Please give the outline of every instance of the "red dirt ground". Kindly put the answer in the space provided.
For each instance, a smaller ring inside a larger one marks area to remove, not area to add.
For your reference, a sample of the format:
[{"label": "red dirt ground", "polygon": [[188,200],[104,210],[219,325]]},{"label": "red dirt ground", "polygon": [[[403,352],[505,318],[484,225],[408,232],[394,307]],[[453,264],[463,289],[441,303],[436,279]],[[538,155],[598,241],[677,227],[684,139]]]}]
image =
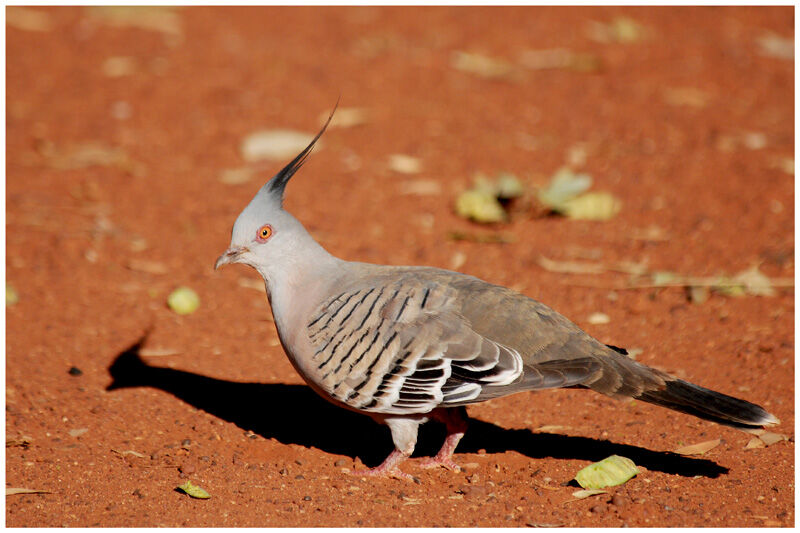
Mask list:
[{"label": "red dirt ground", "polygon": [[[757,263],[772,278],[794,278],[794,226],[793,120],[793,61],[761,51],[764,35],[793,40],[793,7],[773,8],[515,8],[493,9],[417,8],[179,9],[169,18],[156,14],[135,27],[105,22],[85,7],[12,12],[7,29],[7,135],[6,274],[20,301],[6,308],[6,485],[49,492],[6,497],[7,526],[790,526],[794,525],[794,289],[781,289],[775,297],[727,297],[714,293],[702,304],[691,303],[680,287],[611,291],[627,274],[566,274],[545,270],[536,262],[540,255],[559,261],[647,262],[648,268],[696,276],[732,275]],[[231,185],[219,181],[224,169],[241,167],[240,140],[259,128],[290,128],[313,132],[340,94],[342,107],[362,107],[370,114],[363,125],[332,128],[287,190],[287,207],[336,255],[353,260],[450,267],[521,291],[559,310],[603,342],[643,350],[636,358],[697,383],[759,403],[783,420],[776,430],[791,438],[765,448],[745,450],[751,435],[656,407],[574,390],[522,394],[468,407],[473,423],[455,456],[466,472],[420,470],[417,457],[436,451],[442,428],[425,426],[416,456],[403,466],[422,483],[350,477],[345,470],[378,464],[391,447],[388,430],[363,416],[332,408],[303,384],[281,351],[267,305],[256,273],[240,266],[213,272],[214,259],[227,247],[233,221],[261,184],[284,163],[276,161],[247,183]],[[543,184],[570,154],[579,169],[622,200],[623,210],[607,223],[521,216],[498,228],[480,227],[455,217],[452,201],[476,173],[514,172],[530,185]],[[568,503],[575,488],[566,485],[578,470],[613,453],[634,459],[643,473],[607,494]],[[555,48],[597,56],[601,70],[522,69],[518,60],[523,51]],[[455,51],[478,52],[512,64],[510,75],[489,79],[452,68]],[[646,33],[635,42],[600,42],[591,34],[622,15],[638,22]],[[179,317],[164,305],[167,295],[178,285],[191,286],[202,298],[196,313]],[[397,152],[421,158],[422,173],[408,177],[388,169],[387,158]],[[477,233],[502,231],[515,239],[506,245],[448,239],[452,230]],[[702,456],[678,456],[673,449],[715,438],[722,443]],[[212,499],[195,501],[174,488],[188,480],[207,489]],[[439,183],[439,194],[405,194],[409,182]],[[606,325],[587,321],[595,311],[609,315]],[[656,237],[640,238],[651,225],[661,229]],[[84,143],[102,143],[89,154]]]}]

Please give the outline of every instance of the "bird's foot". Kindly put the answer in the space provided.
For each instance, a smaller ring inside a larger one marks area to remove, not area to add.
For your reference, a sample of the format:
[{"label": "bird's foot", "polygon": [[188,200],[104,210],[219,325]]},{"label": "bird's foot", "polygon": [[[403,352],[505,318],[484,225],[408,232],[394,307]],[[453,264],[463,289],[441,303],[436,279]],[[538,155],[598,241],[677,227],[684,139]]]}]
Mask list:
[{"label": "bird's foot", "polygon": [[421,463],[421,467],[426,468],[442,467],[455,472],[460,472],[461,468],[452,458],[453,454],[458,443],[463,436],[466,425],[461,418],[451,418],[444,419],[448,425],[448,434],[440,450],[435,456],[425,459]]},{"label": "bird's foot", "polygon": [[455,472],[459,472],[463,469],[450,457],[441,457],[437,456],[424,459],[421,461],[420,466],[423,468],[431,468],[442,467]]},{"label": "bird's foot", "polygon": [[390,477],[398,479],[420,483],[419,479],[400,470],[397,465],[404,461],[410,454],[410,452],[406,453],[401,452],[395,449],[386,459],[382,464],[375,468],[358,470],[351,472],[351,475],[362,477],[364,476],[375,477]]}]

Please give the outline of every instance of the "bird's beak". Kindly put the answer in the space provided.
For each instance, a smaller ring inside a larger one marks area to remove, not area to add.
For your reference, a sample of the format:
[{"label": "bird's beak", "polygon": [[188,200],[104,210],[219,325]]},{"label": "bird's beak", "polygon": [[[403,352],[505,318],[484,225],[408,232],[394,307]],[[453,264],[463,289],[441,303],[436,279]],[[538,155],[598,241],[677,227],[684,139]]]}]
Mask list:
[{"label": "bird's beak", "polygon": [[231,247],[218,257],[214,267],[216,271],[219,268],[224,265],[238,262],[241,255],[242,254],[249,251],[246,247]]}]

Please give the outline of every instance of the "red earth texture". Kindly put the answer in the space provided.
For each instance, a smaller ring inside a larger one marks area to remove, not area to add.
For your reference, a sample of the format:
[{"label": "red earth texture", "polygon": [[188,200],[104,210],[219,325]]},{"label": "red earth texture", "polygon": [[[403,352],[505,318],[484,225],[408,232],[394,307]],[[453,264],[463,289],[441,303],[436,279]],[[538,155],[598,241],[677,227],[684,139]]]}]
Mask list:
[{"label": "red earth texture", "polygon": [[[6,8],[6,487],[39,491],[7,495],[7,526],[794,526],[794,8],[790,7],[504,8],[409,7],[197,8]],[[392,448],[389,431],[365,416],[334,408],[303,383],[281,350],[260,277],[243,265],[213,271],[214,260],[228,246],[233,220],[254,194],[291,156],[253,163],[244,159],[241,142],[259,129],[290,129],[313,134],[340,96],[338,117],[287,190],[286,206],[332,254],[351,260],[455,269],[517,290],[558,310],[601,341],[630,349],[636,359],[695,383],[757,403],[782,420],[768,446],[759,437],[637,401],[621,401],[578,389],[519,394],[467,407],[472,423],[454,456],[463,471],[420,469],[420,457],[435,453],[445,433],[438,423],[424,426],[416,454],[401,467],[420,481],[353,477],[351,470],[378,465]],[[612,193],[621,210],[608,221],[574,220],[535,210],[531,197],[564,165],[593,177],[592,190]],[[507,222],[483,226],[456,216],[454,201],[479,172],[492,177],[504,172],[517,176],[527,191]],[[581,468],[614,454],[632,459],[641,473],[602,494],[576,500],[574,476]],[[771,281],[741,295],[653,282],[655,271],[710,281],[754,268]],[[201,298],[197,311],[180,316],[166,305],[167,298],[179,285],[192,288]],[[207,491],[210,499],[194,499],[175,488],[189,481]],[[675,454],[680,447],[720,440],[702,455]]]}]

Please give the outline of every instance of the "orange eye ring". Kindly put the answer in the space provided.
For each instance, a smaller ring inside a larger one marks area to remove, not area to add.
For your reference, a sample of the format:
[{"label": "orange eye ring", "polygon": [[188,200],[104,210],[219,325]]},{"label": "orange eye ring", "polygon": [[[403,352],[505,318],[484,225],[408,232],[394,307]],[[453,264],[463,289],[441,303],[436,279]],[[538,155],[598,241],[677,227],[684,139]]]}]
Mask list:
[{"label": "orange eye ring", "polygon": [[257,232],[256,237],[257,242],[266,242],[272,235],[273,231],[270,225],[263,225]]}]

